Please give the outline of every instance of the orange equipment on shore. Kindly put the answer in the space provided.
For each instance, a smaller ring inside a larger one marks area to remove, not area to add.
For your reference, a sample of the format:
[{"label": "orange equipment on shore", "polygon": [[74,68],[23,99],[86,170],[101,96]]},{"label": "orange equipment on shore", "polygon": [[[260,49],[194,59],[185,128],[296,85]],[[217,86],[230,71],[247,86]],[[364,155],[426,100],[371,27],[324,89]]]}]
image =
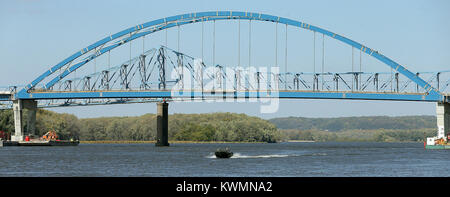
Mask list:
[{"label": "orange equipment on shore", "polygon": [[47,133],[43,135],[43,139],[48,141],[53,140],[57,140],[58,138],[58,134],[57,136],[56,132],[52,131],[51,131],[47,132]]},{"label": "orange equipment on shore", "polygon": [[435,144],[442,145],[446,145],[447,142],[442,138],[435,140]]},{"label": "orange equipment on shore", "polygon": [[6,140],[7,136],[6,132],[0,130],[0,138],[4,140]]}]

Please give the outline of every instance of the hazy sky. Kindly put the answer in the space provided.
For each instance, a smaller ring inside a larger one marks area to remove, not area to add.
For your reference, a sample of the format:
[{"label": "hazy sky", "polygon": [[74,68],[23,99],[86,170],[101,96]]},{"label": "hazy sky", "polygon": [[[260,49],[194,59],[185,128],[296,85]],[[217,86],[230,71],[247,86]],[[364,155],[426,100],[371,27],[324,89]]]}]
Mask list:
[{"label": "hazy sky", "polygon": [[[377,50],[413,71],[433,71],[450,69],[450,37],[450,1],[413,1],[409,0],[383,1],[320,1],[275,1],[271,0],[255,1],[230,0],[224,1],[168,1],[60,1],[22,0],[12,1],[0,0],[0,86],[7,86],[15,84],[26,84],[57,63],[80,49],[89,45],[104,37],[135,25],[161,18],[185,13],[206,11],[227,10],[259,12],[298,20],[318,26],[345,36]],[[287,116],[326,117],[374,115],[435,115],[435,103],[409,102],[331,100],[281,100],[278,113],[270,114],[259,114],[259,103],[171,103],[169,109],[170,113],[236,112],[268,118]],[[155,104],[134,104],[90,107],[53,108],[58,112],[72,113],[80,117],[117,116],[132,116],[155,112],[156,108]],[[222,28],[218,27],[217,44],[219,48],[216,54],[216,61],[225,64],[232,64],[236,62],[235,49],[228,42],[233,39],[223,37],[237,32],[235,22],[221,22]],[[200,51],[191,48],[198,36],[186,26],[182,35],[182,51],[198,56]],[[271,49],[260,47],[257,42],[251,52],[256,55],[255,62],[260,64],[272,60],[260,54]],[[304,39],[311,41],[308,33],[297,37],[293,35],[289,43],[290,51],[297,51],[293,48]],[[299,48],[297,55],[289,55],[291,64],[301,57],[308,57],[310,52]],[[266,31],[273,33],[273,29],[255,26],[255,39]],[[343,56],[341,50],[331,50],[329,47],[331,62],[336,58]],[[175,48],[175,31],[169,31],[169,47]],[[161,41],[149,40],[147,45],[159,45]],[[206,50],[205,62],[210,61],[210,50]],[[284,46],[280,38],[280,60]],[[245,38],[242,38],[242,51],[245,51]],[[367,60],[367,65],[377,64],[371,60]],[[243,52],[241,61],[245,62],[246,54]],[[335,70],[345,64],[336,63]],[[243,36],[246,28],[243,22],[242,26]],[[282,26],[279,34],[284,34]],[[375,67],[368,70],[377,70],[379,67]],[[155,34],[155,39],[162,36]],[[191,27],[198,29],[199,25]]]}]

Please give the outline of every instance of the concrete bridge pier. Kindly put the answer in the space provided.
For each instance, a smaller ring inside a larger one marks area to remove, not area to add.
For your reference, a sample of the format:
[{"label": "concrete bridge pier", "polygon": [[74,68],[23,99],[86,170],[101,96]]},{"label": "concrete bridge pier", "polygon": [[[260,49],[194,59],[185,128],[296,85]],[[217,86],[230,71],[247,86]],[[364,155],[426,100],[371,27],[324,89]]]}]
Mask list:
[{"label": "concrete bridge pier", "polygon": [[155,146],[169,146],[168,139],[168,104],[167,102],[163,102],[161,103],[157,103],[157,140]]},{"label": "concrete bridge pier", "polygon": [[13,101],[13,105],[14,119],[15,131],[14,135],[11,135],[11,141],[23,141],[23,127],[22,123],[23,111],[22,112],[23,108],[22,100],[15,100]]},{"label": "concrete bridge pier", "polygon": [[35,130],[37,105],[37,101],[31,100],[13,100],[14,122],[15,127],[15,131],[14,135],[11,136],[11,141],[23,141],[24,139],[25,131],[24,133],[23,118],[23,109],[27,109],[28,111],[27,124],[27,134],[31,134],[33,135],[35,134]]},{"label": "concrete bridge pier", "polygon": [[445,138],[449,133],[450,135],[450,103],[442,102],[438,102],[436,107],[437,117],[438,135],[437,134],[438,139],[441,138]]}]

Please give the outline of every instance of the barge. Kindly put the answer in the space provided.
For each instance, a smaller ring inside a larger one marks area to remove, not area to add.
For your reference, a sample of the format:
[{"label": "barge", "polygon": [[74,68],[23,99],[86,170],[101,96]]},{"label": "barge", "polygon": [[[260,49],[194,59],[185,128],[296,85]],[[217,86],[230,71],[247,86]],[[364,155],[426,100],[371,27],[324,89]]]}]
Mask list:
[{"label": "barge", "polygon": [[42,141],[38,140],[40,141],[22,141],[18,142],[18,146],[77,146],[79,143],[79,141],[62,140],[58,140]]},{"label": "barge", "polygon": [[427,149],[450,149],[450,135],[448,135],[447,138],[441,138],[433,137],[427,138],[427,140],[424,144],[424,148]]},{"label": "barge", "polygon": [[0,147],[7,146],[18,146],[18,143],[20,142],[14,141],[6,141],[0,140]]},{"label": "barge", "polygon": [[424,148],[427,149],[450,149],[450,134],[447,134],[447,136],[445,136],[444,127],[439,127],[438,131],[438,135],[435,137],[428,137],[424,143]]},{"label": "barge", "polygon": [[0,147],[7,146],[76,146],[80,143],[79,142],[77,139],[76,141],[72,140],[53,140],[49,141],[41,140],[34,140],[32,141],[0,141]]},{"label": "barge", "polygon": [[79,140],[69,139],[71,140],[60,140],[54,131],[50,131],[46,133],[46,134],[39,138],[34,139],[32,136],[26,136],[24,140],[17,141],[5,140],[1,140],[0,138],[0,147],[5,146],[76,146],[79,144]]}]

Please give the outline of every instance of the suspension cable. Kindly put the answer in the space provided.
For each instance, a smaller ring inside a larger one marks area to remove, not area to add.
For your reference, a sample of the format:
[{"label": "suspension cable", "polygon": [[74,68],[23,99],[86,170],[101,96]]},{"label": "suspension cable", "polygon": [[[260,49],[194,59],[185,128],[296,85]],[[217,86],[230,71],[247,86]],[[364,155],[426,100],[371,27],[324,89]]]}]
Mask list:
[{"label": "suspension cable", "polygon": [[251,65],[251,20],[249,20],[249,52],[248,50],[249,56],[249,60],[248,58],[249,64],[248,63],[249,68]]},{"label": "suspension cable", "polygon": [[277,29],[278,25],[278,21],[275,25],[275,65],[273,66],[277,67],[278,66],[277,63],[277,58],[278,60],[277,56],[278,48],[277,49],[278,45],[278,29],[277,31],[278,27]]},{"label": "suspension cable", "polygon": [[201,40],[201,46],[202,44],[201,49],[201,51],[202,63],[204,60],[203,61],[204,57],[204,20],[202,17],[202,24],[201,22],[202,27]]},{"label": "suspension cable", "polygon": [[240,19],[238,19],[238,67],[240,67]]},{"label": "suspension cable", "polygon": [[213,66],[215,66],[215,20],[213,20]]},{"label": "suspension cable", "polygon": [[361,49],[360,54],[360,70],[359,68],[360,76],[359,74],[360,80],[359,78],[360,85],[359,85],[361,89],[362,81],[361,83],[362,79],[362,54],[363,56],[362,51]]},{"label": "suspension cable", "polygon": [[[352,74],[354,74],[354,48],[352,45]],[[351,88],[352,92],[354,89],[354,78],[352,75],[351,79],[352,77],[352,88],[351,86],[352,90]]]},{"label": "suspension cable", "polygon": [[390,70],[392,71],[390,73],[391,77],[390,75],[391,88],[391,92],[393,92],[393,69],[392,66]]},{"label": "suspension cable", "polygon": [[180,51],[180,26],[178,26],[177,31],[178,31],[177,34],[177,49],[179,53]]},{"label": "suspension cable", "polygon": [[[130,58],[129,63],[130,66],[131,64],[131,41],[129,43],[130,49],[129,53],[130,52],[129,54],[130,56],[129,60]],[[131,38],[131,34],[130,32],[130,36]]]},{"label": "suspension cable", "polygon": [[315,45],[316,37],[316,32],[314,31],[313,47],[313,72],[315,77],[316,72],[315,68],[316,60],[315,56],[316,48],[316,43]]},{"label": "suspension cable", "polygon": [[[168,47],[168,32],[167,34],[168,28],[165,29],[165,47]],[[167,21],[166,23],[166,27],[167,27]]]},{"label": "suspension cable", "polygon": [[287,71],[288,73],[287,67],[288,63],[287,62],[287,57],[288,47],[287,49],[288,41],[288,26],[286,23],[286,30],[285,34],[286,32],[285,39],[285,90],[287,90]]},{"label": "suspension cable", "polygon": [[323,44],[322,49],[322,89],[323,91],[324,81],[324,49],[325,45],[324,47],[325,39],[324,34],[322,34],[323,36],[323,40],[322,38],[323,43],[321,44]]},{"label": "suspension cable", "polygon": [[108,69],[110,69],[110,51],[112,50],[109,50],[108,53]]}]

